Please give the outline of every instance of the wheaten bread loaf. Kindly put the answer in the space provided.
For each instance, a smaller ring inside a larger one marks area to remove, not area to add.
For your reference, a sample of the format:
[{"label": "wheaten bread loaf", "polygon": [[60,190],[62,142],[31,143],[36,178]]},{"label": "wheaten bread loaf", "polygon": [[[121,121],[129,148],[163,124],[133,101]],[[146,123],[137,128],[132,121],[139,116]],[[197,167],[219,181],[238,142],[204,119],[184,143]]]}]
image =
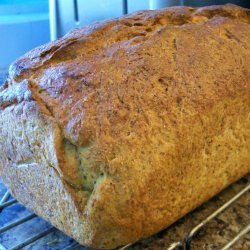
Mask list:
[{"label": "wheaten bread loaf", "polygon": [[149,236],[166,227],[217,193],[232,182],[249,172],[250,166],[250,10],[230,5],[194,9],[186,7],[178,7],[152,11],[142,11],[114,20],[98,23],[72,31],[63,38],[40,47],[26,54],[10,67],[9,78],[0,91],[0,166],[2,178],[14,196],[23,204],[81,243],[94,248],[113,248]]}]

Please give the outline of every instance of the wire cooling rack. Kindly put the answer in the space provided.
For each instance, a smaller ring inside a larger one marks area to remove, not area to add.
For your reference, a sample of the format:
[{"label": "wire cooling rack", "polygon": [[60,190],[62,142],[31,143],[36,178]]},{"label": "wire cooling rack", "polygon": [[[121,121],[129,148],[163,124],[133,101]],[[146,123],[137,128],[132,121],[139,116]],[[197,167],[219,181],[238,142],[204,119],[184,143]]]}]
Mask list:
[{"label": "wire cooling rack", "polygon": [[[79,249],[87,249],[76,242],[68,237],[52,226],[24,208],[12,197],[8,191],[5,191],[2,196],[0,203],[0,250],[39,249],[44,249],[48,250],[53,249],[68,250]],[[189,231],[184,238],[171,244],[166,248],[162,248],[165,250],[192,250],[192,242],[194,239],[199,237],[199,233],[213,220],[226,210],[232,206],[240,197],[248,195],[248,191],[250,190],[250,185],[249,181],[246,181],[242,189],[218,208]],[[226,243],[220,250],[226,250],[231,249],[234,244],[245,236],[250,232],[250,224],[247,225]],[[37,229],[35,234],[24,236],[22,240],[18,242],[19,234],[27,234],[30,228],[33,228],[42,223],[43,225],[43,229]],[[132,244],[129,244],[118,249],[120,250],[131,249],[139,249],[135,246],[139,243]],[[10,239],[10,234],[14,240],[14,244],[8,246]],[[45,238],[46,244],[40,243],[40,245],[36,243],[41,240]],[[19,233],[13,237],[13,235],[18,227],[20,228]],[[7,222],[10,220],[8,216],[16,217],[16,219],[11,219],[11,222]],[[26,223],[31,223],[28,227],[25,228]],[[6,238],[1,236],[7,233]],[[22,227],[24,227],[22,231]]]}]

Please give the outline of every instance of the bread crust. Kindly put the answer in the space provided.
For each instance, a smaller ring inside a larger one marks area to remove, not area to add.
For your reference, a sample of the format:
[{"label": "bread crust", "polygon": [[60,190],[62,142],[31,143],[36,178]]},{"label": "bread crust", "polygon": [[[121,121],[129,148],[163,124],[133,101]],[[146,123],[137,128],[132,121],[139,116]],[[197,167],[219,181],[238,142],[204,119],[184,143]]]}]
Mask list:
[{"label": "bread crust", "polygon": [[249,10],[232,5],[199,8],[177,7],[151,11],[142,11],[113,20],[98,23],[74,30],[62,38],[33,50],[12,64],[7,81],[0,91],[0,174],[11,192],[20,202],[84,245],[100,249],[110,249],[147,237],[168,226],[239,178],[248,173],[250,169],[250,20]]}]

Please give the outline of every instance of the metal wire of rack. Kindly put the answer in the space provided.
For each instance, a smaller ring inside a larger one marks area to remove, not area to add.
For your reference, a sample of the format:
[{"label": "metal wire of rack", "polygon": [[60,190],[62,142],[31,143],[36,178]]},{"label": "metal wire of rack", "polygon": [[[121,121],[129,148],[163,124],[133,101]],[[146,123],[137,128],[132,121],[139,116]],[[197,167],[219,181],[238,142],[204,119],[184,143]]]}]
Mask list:
[{"label": "metal wire of rack", "polygon": [[[212,220],[217,217],[217,216],[228,208],[237,200],[242,196],[247,194],[250,189],[250,183],[247,183],[245,187],[239,192],[234,196],[215,211],[197,225],[187,234],[185,238],[177,242],[172,243],[166,250],[192,250],[192,242],[195,237],[197,237],[198,233]],[[24,241],[8,249],[9,250],[17,250],[22,249],[27,246],[42,238],[51,233],[57,229],[51,226],[51,227],[39,233],[34,236],[28,238]],[[36,215],[32,213],[28,215],[0,228],[0,234],[12,229],[17,226],[21,225],[26,222],[36,217]],[[228,250],[239,240],[248,233],[250,232],[250,224],[249,224],[225,245],[221,250]],[[7,190],[0,201],[0,213],[5,209],[17,203],[17,200],[12,198],[10,194]],[[61,250],[72,250],[79,246],[80,246],[77,242],[73,242]],[[127,249],[138,242],[135,242],[119,248],[119,250],[123,250]],[[7,250],[7,248],[0,243],[0,250]]]},{"label": "metal wire of rack", "polygon": [[[187,235],[184,240],[174,243],[167,250],[181,249],[182,250],[191,250],[191,245],[192,241],[194,238],[200,231],[202,229],[213,219],[216,217],[231,205],[243,195],[247,193],[250,189],[250,184],[249,184],[239,192],[223,205],[215,211],[200,223],[191,230]],[[250,231],[250,224],[247,226],[241,231],[229,242],[220,250],[227,250],[239,240],[246,234]]]}]

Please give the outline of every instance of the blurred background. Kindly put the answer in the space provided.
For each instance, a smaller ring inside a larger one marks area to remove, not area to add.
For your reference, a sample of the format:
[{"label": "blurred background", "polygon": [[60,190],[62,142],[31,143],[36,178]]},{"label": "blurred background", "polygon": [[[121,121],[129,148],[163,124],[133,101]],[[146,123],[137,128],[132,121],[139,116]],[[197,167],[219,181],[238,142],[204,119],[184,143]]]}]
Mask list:
[{"label": "blurred background", "polygon": [[177,1],[179,0],[0,0],[0,84],[2,83],[6,75],[7,70],[11,62],[33,48],[47,42],[58,38],[62,36],[70,30],[76,27],[85,25],[97,21],[118,17],[125,14],[144,9],[156,9],[171,6],[183,5],[192,6],[201,6],[217,4],[233,3],[245,7],[250,7],[250,0],[187,0]]}]

